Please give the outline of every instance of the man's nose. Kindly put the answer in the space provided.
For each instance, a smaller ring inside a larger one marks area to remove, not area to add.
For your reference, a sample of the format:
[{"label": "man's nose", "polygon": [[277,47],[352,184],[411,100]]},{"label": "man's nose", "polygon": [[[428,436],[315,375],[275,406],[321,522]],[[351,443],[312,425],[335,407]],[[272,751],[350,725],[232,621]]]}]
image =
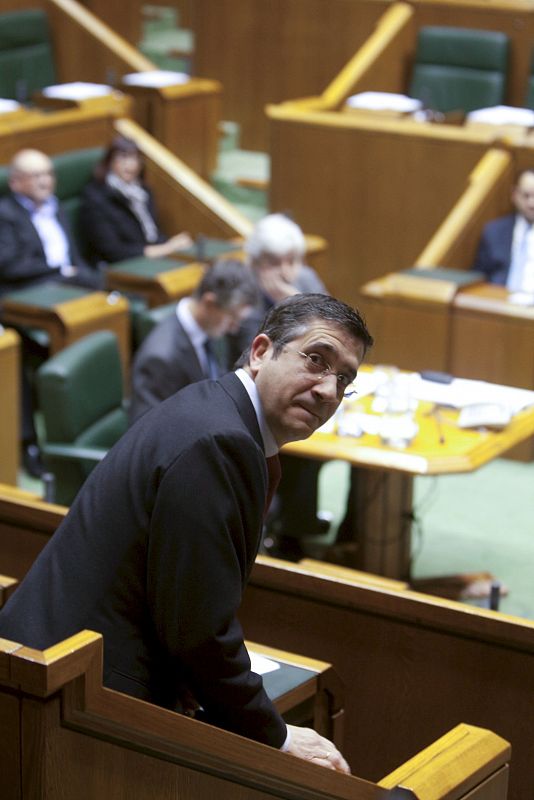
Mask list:
[{"label": "man's nose", "polygon": [[327,374],[319,381],[314,385],[313,390],[322,400],[330,402],[339,400],[338,385],[337,376],[333,373]]}]

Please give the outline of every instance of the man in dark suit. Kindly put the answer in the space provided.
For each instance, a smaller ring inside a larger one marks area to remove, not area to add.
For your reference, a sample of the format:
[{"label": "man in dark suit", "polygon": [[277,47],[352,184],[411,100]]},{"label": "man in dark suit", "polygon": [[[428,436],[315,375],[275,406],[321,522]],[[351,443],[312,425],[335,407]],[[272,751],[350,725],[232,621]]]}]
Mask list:
[{"label": "man in dark suit", "polygon": [[484,274],[488,282],[507,286],[510,291],[523,291],[531,294],[534,293],[534,239],[532,228],[534,221],[534,169],[527,169],[519,174],[512,193],[512,200],[516,212],[489,222],[484,228],[473,267]]},{"label": "man in dark suit", "polygon": [[265,694],[260,676],[253,674],[236,613],[258,548],[268,491],[268,460],[286,442],[307,438],[336,411],[372,340],[359,314],[338,300],[320,295],[299,295],[274,308],[241,361],[243,367],[216,380],[201,381],[187,387],[154,408],[133,425],[89,476],[68,514],[15,593],[0,612],[0,637],[44,649],[85,627],[104,633],[104,684],[177,711],[194,696],[206,721],[334,769],[349,770],[343,759],[331,743],[307,729],[286,725]]},{"label": "man in dark suit", "polygon": [[9,181],[10,193],[0,200],[0,294],[35,285],[51,280],[72,283],[97,289],[102,283],[98,273],[87,266],[83,260],[74,241],[66,215],[54,194],[56,182],[52,162],[45,154],[37,150],[25,149],[16,154],[11,163]]},{"label": "man in dark suit", "polygon": [[208,269],[192,297],[182,298],[173,312],[153,329],[141,345],[134,359],[132,370],[132,392],[130,408],[130,422],[135,421],[144,413],[185,386],[208,377],[217,378],[224,369],[217,359],[216,340],[228,333],[237,329],[241,321],[257,302],[257,287],[250,271],[243,263],[233,260],[221,260]]},{"label": "man in dark suit", "polygon": [[[26,149],[18,152],[11,162],[9,177],[10,194],[0,199],[0,297],[8,292],[40,285],[49,282],[74,284],[93,289],[100,288],[101,278],[98,272],[88,267],[81,258],[71,233],[67,218],[55,195],[55,178],[52,162],[45,154],[36,150]],[[22,446],[24,465],[29,473],[38,477],[42,472],[33,419],[33,406],[28,372],[30,363],[35,360],[42,361],[48,354],[46,349],[39,345],[21,327],[19,331],[23,347],[22,398]]]}]

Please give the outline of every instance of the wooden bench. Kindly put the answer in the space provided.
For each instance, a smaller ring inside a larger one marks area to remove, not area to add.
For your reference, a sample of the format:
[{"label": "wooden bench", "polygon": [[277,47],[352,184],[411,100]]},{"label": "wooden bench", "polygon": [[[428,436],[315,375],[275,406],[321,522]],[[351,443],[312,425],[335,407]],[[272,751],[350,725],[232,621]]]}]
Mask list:
[{"label": "wooden bench", "polygon": [[360,774],[371,782],[448,729],[462,722],[490,729],[512,742],[514,766],[510,784],[510,800],[525,800],[534,784],[534,767],[531,744],[534,739],[534,717],[531,712],[534,689],[534,622],[405,590],[399,591],[352,580],[334,580],[323,571],[258,557],[239,614],[246,636],[281,648],[288,647],[310,657],[327,659],[333,664],[346,689],[345,718],[345,755]]},{"label": "wooden bench", "polygon": [[[98,800],[131,796],[139,800],[157,797],[206,798],[217,796],[219,800],[284,798],[366,800],[506,800],[510,745],[495,734],[465,725],[456,728],[376,784],[322,768],[266,746],[102,687],[102,637],[90,631],[84,631],[42,652],[0,639],[0,766],[3,800],[28,800],[33,797],[53,800],[58,797]],[[382,749],[382,743],[374,742],[373,746]]]}]

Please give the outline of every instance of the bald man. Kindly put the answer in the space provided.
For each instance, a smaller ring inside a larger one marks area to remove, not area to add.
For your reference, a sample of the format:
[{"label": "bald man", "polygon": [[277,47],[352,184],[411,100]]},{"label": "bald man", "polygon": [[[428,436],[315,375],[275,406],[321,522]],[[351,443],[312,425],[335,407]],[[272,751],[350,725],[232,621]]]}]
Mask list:
[{"label": "bald man", "polygon": [[[9,175],[9,193],[0,200],[0,295],[49,282],[75,284],[91,289],[101,288],[100,274],[86,265],[80,255],[72,237],[67,219],[54,193],[56,184],[52,161],[44,153],[33,149],[24,149],[17,153],[10,164]],[[34,424],[30,374],[33,361],[46,359],[47,351],[27,336],[22,327],[19,331],[23,345],[22,384],[22,456],[26,471],[38,478],[42,472]]]},{"label": "bald man", "polygon": [[56,180],[51,159],[39,150],[25,149],[17,153],[10,164],[9,177],[10,193],[0,200],[0,295],[13,290],[36,285],[49,280],[72,283],[91,288],[99,288],[101,281],[99,274],[87,266],[80,255],[71,234],[67,218],[55,195]]}]

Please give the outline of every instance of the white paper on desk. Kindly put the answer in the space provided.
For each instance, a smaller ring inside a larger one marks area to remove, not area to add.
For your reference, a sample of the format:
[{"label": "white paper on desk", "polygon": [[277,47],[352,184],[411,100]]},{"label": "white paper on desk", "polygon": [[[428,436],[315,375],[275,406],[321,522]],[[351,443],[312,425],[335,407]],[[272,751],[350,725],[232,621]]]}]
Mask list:
[{"label": "white paper on desk", "polygon": [[534,404],[534,392],[528,390],[480,381],[461,379],[453,379],[451,383],[447,384],[422,379],[418,373],[414,373],[411,378],[410,385],[410,394],[419,400],[429,401],[441,405],[447,405],[459,409],[475,403],[495,403],[503,406],[509,410],[512,415]]},{"label": "white paper on desk", "polygon": [[47,97],[58,99],[71,100],[83,100],[107,95],[113,93],[113,87],[108,85],[86,82],[73,82],[69,83],[54,85],[46,87],[42,90],[42,94]]},{"label": "white paper on desk", "polygon": [[187,73],[167,70],[150,70],[146,71],[128,74],[122,77],[122,82],[127,85],[148,87],[151,88],[160,88],[178,84],[183,84],[190,81],[190,77]]},{"label": "white paper on desk", "polygon": [[271,659],[257,653],[249,651],[249,655],[251,662],[251,670],[260,675],[266,674],[280,669],[280,664]]},{"label": "white paper on desk", "polygon": [[513,292],[508,295],[508,301],[516,305],[527,307],[534,305],[534,294],[523,292]]},{"label": "white paper on desk", "polygon": [[6,113],[11,112],[17,110],[21,108],[21,104],[14,100],[10,99],[0,98],[0,113]]},{"label": "white paper on desk", "polygon": [[385,92],[367,91],[350,96],[345,103],[350,107],[371,110],[388,110],[403,113],[412,113],[422,108],[421,101],[402,94]]},{"label": "white paper on desk", "polygon": [[534,126],[534,111],[526,108],[512,107],[504,105],[498,105],[496,106],[473,110],[467,114],[467,121],[472,122],[480,122],[488,124],[501,125],[513,124],[528,127]]}]

